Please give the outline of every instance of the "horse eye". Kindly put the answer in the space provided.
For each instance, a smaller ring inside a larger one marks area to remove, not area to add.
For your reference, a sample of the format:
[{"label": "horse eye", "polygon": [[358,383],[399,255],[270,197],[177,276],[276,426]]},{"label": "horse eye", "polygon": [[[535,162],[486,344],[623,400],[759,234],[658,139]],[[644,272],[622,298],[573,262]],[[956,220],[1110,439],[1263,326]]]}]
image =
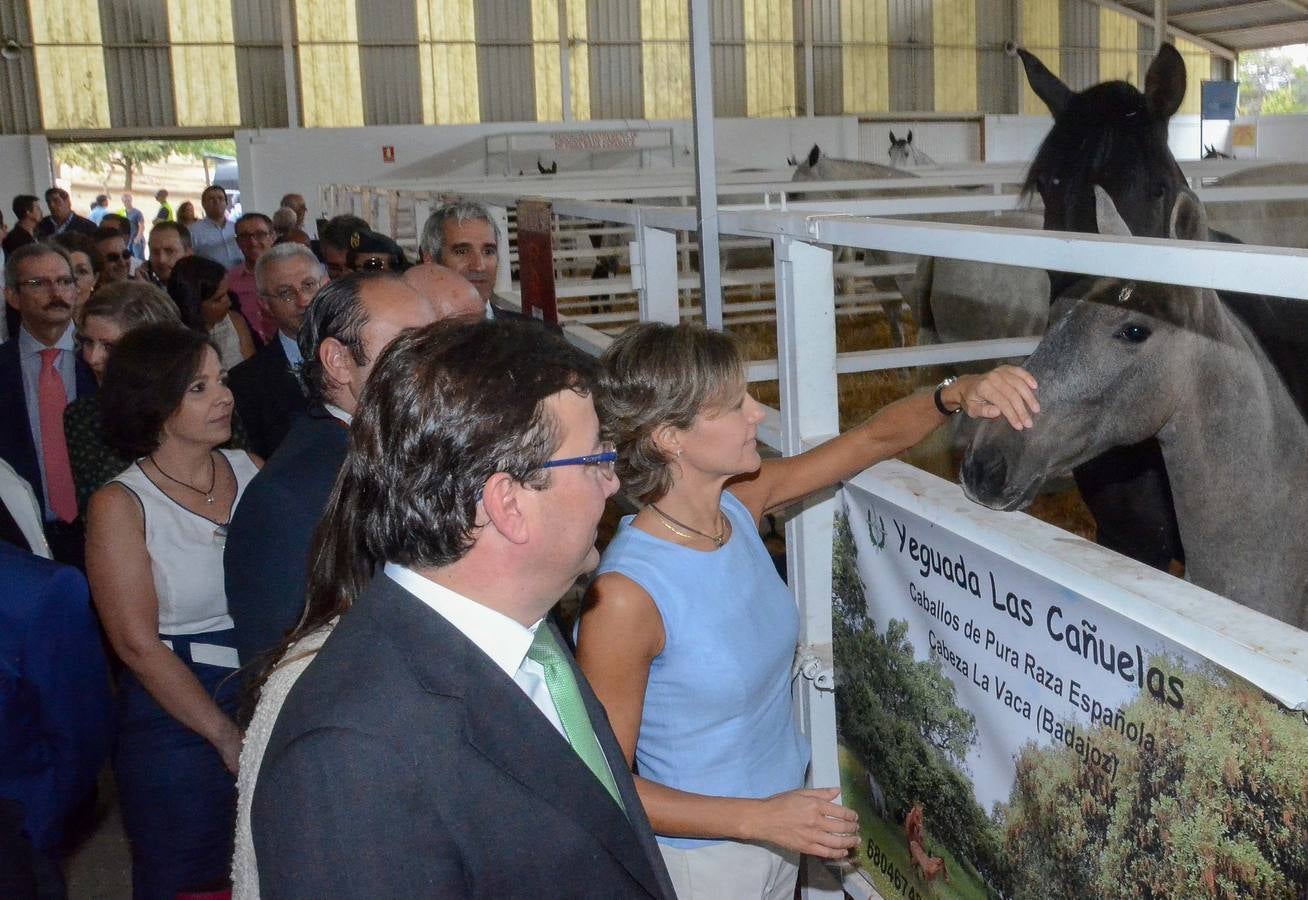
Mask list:
[{"label": "horse eye", "polygon": [[1148,327],[1139,324],[1129,323],[1117,331],[1113,337],[1135,344],[1142,343],[1149,338],[1152,332]]}]

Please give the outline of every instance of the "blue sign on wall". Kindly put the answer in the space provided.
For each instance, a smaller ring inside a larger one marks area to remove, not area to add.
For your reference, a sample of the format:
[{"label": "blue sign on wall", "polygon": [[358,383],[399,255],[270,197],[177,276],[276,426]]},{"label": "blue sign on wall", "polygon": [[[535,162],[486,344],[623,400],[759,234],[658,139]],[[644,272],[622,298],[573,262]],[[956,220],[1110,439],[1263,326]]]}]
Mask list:
[{"label": "blue sign on wall", "polygon": [[1234,120],[1236,116],[1239,83],[1235,81],[1216,81],[1206,80],[1201,82],[1201,110],[1202,118],[1208,120]]}]

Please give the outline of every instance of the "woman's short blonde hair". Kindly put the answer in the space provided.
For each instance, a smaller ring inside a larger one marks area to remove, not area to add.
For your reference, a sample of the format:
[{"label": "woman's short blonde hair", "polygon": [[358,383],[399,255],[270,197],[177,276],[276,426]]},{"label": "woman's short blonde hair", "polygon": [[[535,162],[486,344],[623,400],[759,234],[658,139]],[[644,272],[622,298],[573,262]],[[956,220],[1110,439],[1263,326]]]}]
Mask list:
[{"label": "woman's short blonde hair", "polygon": [[659,500],[672,488],[671,458],[659,450],[653,434],[665,424],[681,429],[689,428],[698,414],[728,400],[744,383],[744,360],[736,343],[729,335],[694,324],[641,323],[626,330],[602,355],[596,405],[605,434],[615,442],[618,453],[616,468],[625,494],[646,503]]},{"label": "woman's short blonde hair", "polygon": [[97,289],[79,311],[77,324],[80,328],[88,317],[100,317],[114,322],[125,332],[143,324],[181,324],[178,308],[171,298],[159,288],[147,282],[136,280],[128,280],[109,284]]}]

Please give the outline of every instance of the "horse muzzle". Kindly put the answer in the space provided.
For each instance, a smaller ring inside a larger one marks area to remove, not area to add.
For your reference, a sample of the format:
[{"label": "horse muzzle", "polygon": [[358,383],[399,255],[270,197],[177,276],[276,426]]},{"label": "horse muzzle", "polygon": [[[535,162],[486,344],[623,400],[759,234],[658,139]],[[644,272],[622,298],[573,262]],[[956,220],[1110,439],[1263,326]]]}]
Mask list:
[{"label": "horse muzzle", "polygon": [[965,495],[974,502],[996,510],[1009,511],[1024,508],[1031,502],[1039,488],[1039,482],[1024,484],[1013,480],[1014,473],[1006,454],[997,448],[978,448],[974,445],[968,450],[962,466],[961,479]]}]

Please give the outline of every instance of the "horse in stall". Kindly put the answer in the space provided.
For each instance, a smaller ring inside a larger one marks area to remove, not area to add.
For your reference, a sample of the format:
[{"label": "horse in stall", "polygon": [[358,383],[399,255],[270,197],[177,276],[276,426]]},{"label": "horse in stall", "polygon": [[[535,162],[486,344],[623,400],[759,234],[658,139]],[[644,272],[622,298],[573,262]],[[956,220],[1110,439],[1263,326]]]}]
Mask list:
[{"label": "horse in stall", "polygon": [[[966,454],[961,475],[969,498],[996,509],[1016,509],[1031,501],[1045,479],[1117,446],[1132,445],[1157,435],[1174,499],[1181,540],[1187,549],[1187,580],[1297,627],[1308,628],[1308,556],[1302,552],[1302,536],[1308,529],[1308,512],[1299,493],[1308,487],[1308,427],[1278,371],[1246,324],[1212,290],[1102,278],[1076,281],[1055,304],[1050,328],[1025,366],[1040,383],[1041,412],[1033,429],[1018,432],[994,419],[981,424]],[[1174,198],[1167,235],[1178,240],[1208,240],[1203,208],[1191,193],[1181,192]],[[1105,190],[1096,186],[1098,232],[1123,236],[1133,234]]]},{"label": "horse in stall", "polygon": [[893,131],[889,131],[889,140],[888,157],[892,166],[899,168],[909,165],[918,166],[935,166],[936,162],[930,156],[913,145],[913,133],[910,128],[905,138],[897,138]]},{"label": "horse in stall", "polygon": [[[1103,188],[1135,236],[1167,237],[1170,214],[1181,194],[1193,195],[1167,144],[1168,121],[1181,104],[1187,86],[1183,57],[1169,44],[1164,44],[1146,72],[1144,93],[1124,81],[1106,82],[1075,93],[1029,52],[1018,49],[1030,85],[1055,118],[1028,172],[1024,193],[1038,192],[1043,200],[1045,229],[1094,233],[1097,227],[1094,187]],[[1100,455],[1082,462],[1073,471],[1078,486],[1098,525],[1098,543],[1158,568],[1166,569],[1174,558],[1203,566],[1184,552],[1169,482],[1157,440],[1151,437],[1136,445],[1103,447]],[[1219,292],[1220,299],[1250,327],[1303,412],[1308,393],[1308,307],[1301,301]],[[1058,297],[1079,276],[1051,272],[1051,297]],[[1208,240],[1239,242],[1229,236],[1209,229]]]}]

